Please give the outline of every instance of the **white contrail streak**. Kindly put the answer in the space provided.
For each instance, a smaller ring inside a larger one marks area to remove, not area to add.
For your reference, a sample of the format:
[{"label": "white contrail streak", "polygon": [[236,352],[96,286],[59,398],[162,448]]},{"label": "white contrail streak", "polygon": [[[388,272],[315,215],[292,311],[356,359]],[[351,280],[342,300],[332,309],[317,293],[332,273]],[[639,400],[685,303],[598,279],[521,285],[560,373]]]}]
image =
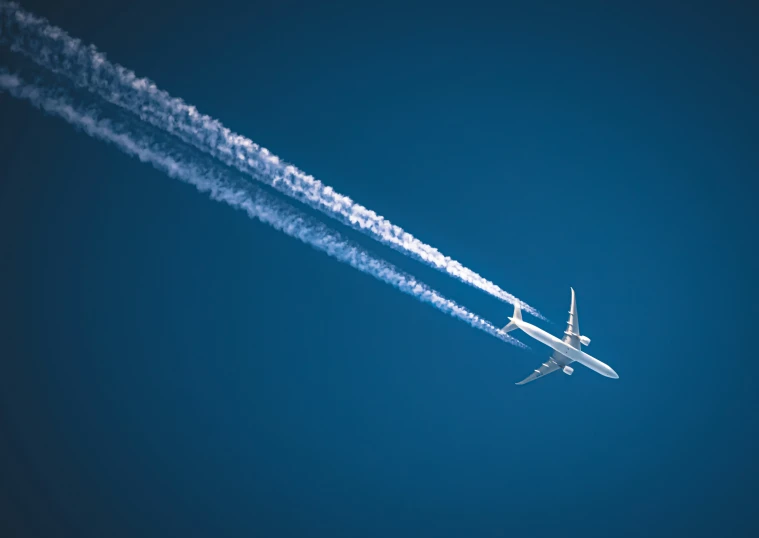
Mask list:
[{"label": "white contrail streak", "polygon": [[519,303],[524,311],[545,320],[538,311],[483,277],[418,239],[386,219],[280,159],[248,138],[232,132],[217,120],[199,113],[196,108],[158,88],[154,83],[117,64],[112,63],[92,45],[86,45],[41,18],[27,12],[15,3],[0,1],[0,38],[9,41],[12,50],[23,54],[39,65],[71,79],[78,85],[108,101],[135,114],[145,121],[176,136],[204,152],[349,226],[359,230],[388,246],[423,262],[511,304]]},{"label": "white contrail streak", "polygon": [[189,159],[179,160],[165,150],[156,142],[127,131],[114,123],[100,118],[91,110],[80,110],[60,93],[25,83],[21,78],[0,69],[0,89],[17,98],[26,100],[36,107],[61,118],[95,138],[111,143],[123,152],[151,165],[170,176],[193,185],[201,192],[208,192],[212,198],[244,211],[252,218],[257,219],[297,239],[330,256],[380,280],[444,312],[504,341],[525,348],[524,344],[503,333],[488,322],[391,265],[374,257],[361,247],[346,240],[329,228],[281,202],[250,183],[237,181],[220,166],[207,166]]}]

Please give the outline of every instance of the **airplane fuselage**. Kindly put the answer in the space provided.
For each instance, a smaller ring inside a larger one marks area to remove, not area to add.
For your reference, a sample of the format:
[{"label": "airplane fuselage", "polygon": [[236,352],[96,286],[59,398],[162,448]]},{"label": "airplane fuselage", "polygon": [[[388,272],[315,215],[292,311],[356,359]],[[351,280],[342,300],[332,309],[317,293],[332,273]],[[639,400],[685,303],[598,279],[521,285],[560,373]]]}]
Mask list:
[{"label": "airplane fuselage", "polygon": [[508,319],[529,336],[538,341],[553,349],[567,358],[571,361],[577,362],[600,374],[610,378],[619,379],[618,375],[611,367],[586,353],[569,345],[558,338],[535,326],[518,318],[510,318]]}]

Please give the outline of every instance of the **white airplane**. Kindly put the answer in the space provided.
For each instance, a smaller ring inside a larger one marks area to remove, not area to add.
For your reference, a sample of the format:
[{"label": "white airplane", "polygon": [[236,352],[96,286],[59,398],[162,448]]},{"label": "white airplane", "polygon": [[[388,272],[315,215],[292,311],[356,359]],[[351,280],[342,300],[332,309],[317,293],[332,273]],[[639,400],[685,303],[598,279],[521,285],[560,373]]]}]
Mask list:
[{"label": "white airplane", "polygon": [[529,323],[523,321],[519,304],[515,305],[513,317],[509,317],[510,322],[501,330],[506,333],[518,329],[554,350],[552,356],[529,376],[516,385],[522,385],[528,383],[560,369],[567,375],[571,375],[574,371],[570,364],[577,362],[604,376],[616,379],[620,376],[609,366],[580,350],[582,345],[589,346],[590,338],[580,335],[574,289],[571,288],[571,303],[566,331],[562,340]]}]

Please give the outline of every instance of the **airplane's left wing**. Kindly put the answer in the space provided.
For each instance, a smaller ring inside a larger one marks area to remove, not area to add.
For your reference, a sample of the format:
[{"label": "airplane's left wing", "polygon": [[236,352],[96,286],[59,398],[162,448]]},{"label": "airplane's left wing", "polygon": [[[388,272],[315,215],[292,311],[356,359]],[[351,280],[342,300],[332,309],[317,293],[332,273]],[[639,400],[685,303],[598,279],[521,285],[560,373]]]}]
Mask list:
[{"label": "airplane's left wing", "polygon": [[577,312],[575,293],[574,289],[570,287],[571,291],[571,301],[567,326],[563,340],[566,343],[576,349],[581,349],[581,345],[579,337],[579,322]]},{"label": "airplane's left wing", "polygon": [[561,365],[555,361],[552,356],[530,375],[527,378],[515,384],[522,385],[531,382],[535,380],[551,373],[561,368]]}]

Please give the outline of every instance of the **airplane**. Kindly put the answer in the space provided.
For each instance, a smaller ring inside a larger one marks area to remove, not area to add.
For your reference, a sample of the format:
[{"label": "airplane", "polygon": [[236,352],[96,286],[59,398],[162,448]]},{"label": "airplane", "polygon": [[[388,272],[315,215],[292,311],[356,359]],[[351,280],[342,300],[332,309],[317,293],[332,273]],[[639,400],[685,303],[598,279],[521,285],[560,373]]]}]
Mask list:
[{"label": "airplane", "polygon": [[509,322],[501,331],[505,333],[520,329],[528,335],[551,348],[555,351],[548,360],[526,378],[515,384],[520,385],[526,384],[560,369],[567,375],[572,375],[574,370],[569,364],[577,362],[604,376],[615,379],[619,378],[618,374],[609,366],[582,351],[581,347],[590,345],[590,338],[580,335],[574,288],[571,288],[571,302],[567,327],[562,340],[523,320],[519,303],[515,304],[514,313]]}]

